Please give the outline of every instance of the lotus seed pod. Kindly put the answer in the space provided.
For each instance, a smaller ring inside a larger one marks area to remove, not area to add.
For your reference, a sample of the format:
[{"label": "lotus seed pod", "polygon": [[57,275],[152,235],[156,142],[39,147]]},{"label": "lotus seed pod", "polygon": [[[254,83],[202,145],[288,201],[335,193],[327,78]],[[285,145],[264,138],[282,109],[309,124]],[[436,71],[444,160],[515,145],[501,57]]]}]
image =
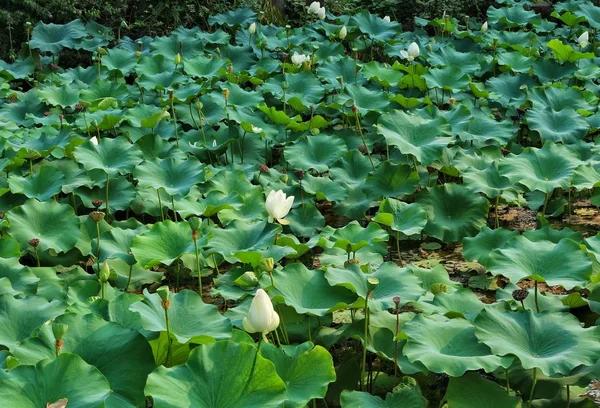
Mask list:
[{"label": "lotus seed pod", "polygon": [[299,181],[302,181],[304,177],[304,170],[294,170],[294,173],[297,177]]},{"label": "lotus seed pod", "polygon": [[32,247],[37,248],[40,242],[40,239],[38,238],[31,238],[28,243],[32,246]]},{"label": "lotus seed pod", "polygon": [[273,271],[274,267],[274,259],[271,257],[267,258],[263,258],[259,264],[259,269],[265,272],[269,273]]},{"label": "lotus seed pod", "polygon": [[528,297],[529,293],[526,289],[517,289],[512,292],[512,296],[514,300],[521,302],[525,300]]},{"label": "lotus seed pod", "polygon": [[188,219],[188,224],[189,222],[190,228],[194,231],[198,231],[201,225],[201,221],[200,218],[193,216]]},{"label": "lotus seed pod", "polygon": [[351,265],[353,264],[356,265],[360,265],[360,260],[356,258],[352,258],[344,262],[344,267],[346,268]]},{"label": "lotus seed pod", "polygon": [[442,283],[434,283],[431,288],[431,290],[432,294],[436,295],[440,293],[446,293],[447,291],[447,285]]},{"label": "lotus seed pod", "polygon": [[203,107],[203,103],[199,101],[196,101],[194,105],[197,110],[201,110]]},{"label": "lotus seed pod", "polygon": [[283,174],[280,176],[280,180],[284,183],[287,183],[289,179],[289,176],[287,174]]},{"label": "lotus seed pod", "polygon": [[52,331],[54,336],[56,340],[62,340],[64,337],[68,329],[68,325],[60,323],[52,323]]},{"label": "lotus seed pod", "polygon": [[156,291],[156,292],[163,301],[168,301],[170,293],[168,286],[160,286]]},{"label": "lotus seed pod", "polygon": [[268,166],[264,164],[260,164],[259,167],[259,171],[262,173],[269,173],[269,171],[270,171]]},{"label": "lotus seed pod", "polygon": [[367,287],[369,292],[373,291],[379,283],[379,281],[378,279],[373,277],[369,277],[368,279],[367,277]]},{"label": "lotus seed pod", "polygon": [[93,199],[92,204],[96,209],[99,209],[102,205],[104,201],[102,200],[94,200]]},{"label": "lotus seed pod", "polygon": [[394,296],[396,297],[393,297],[393,300],[394,304],[399,305],[399,304],[401,300],[402,299],[398,296]]},{"label": "lotus seed pod", "polygon": [[101,221],[105,218],[105,213],[101,211],[94,211],[89,214],[89,215],[92,220],[97,223]]},{"label": "lotus seed pod", "polygon": [[28,21],[24,23],[25,30],[26,29],[28,30],[31,29],[32,25],[32,23]]},{"label": "lotus seed pod", "polygon": [[98,47],[97,51],[98,55],[103,56],[107,55],[108,53],[106,49],[102,47]]},{"label": "lotus seed pod", "polygon": [[311,135],[315,136],[320,134],[320,129],[316,128],[314,128],[310,129],[310,131]]}]

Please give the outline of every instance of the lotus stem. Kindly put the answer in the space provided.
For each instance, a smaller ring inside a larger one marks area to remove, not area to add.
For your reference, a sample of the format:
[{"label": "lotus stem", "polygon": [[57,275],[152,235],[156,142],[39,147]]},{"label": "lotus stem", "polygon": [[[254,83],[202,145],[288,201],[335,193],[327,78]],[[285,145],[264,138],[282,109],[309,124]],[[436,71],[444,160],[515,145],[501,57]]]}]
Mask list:
[{"label": "lotus stem", "polygon": [[494,211],[495,217],[495,228],[498,229],[499,227],[499,220],[498,209],[500,196],[499,194],[496,198],[495,203],[495,213]]},{"label": "lotus stem", "polygon": [[257,347],[256,351],[251,368],[250,374],[241,394],[244,395],[245,392],[254,374],[256,364],[263,340],[262,335],[259,338]]},{"label": "lotus stem", "polygon": [[106,282],[102,281],[100,281],[101,289],[101,299],[105,299],[106,294],[105,291],[105,286]]},{"label": "lotus stem", "polygon": [[125,289],[125,291],[129,291],[128,290],[131,280],[132,275],[132,271],[133,265],[130,265],[128,277],[127,283]]},{"label": "lotus stem", "polygon": [[90,133],[85,110],[83,110],[83,118],[87,133],[89,139],[90,137],[91,139],[91,135]]},{"label": "lotus stem", "polygon": [[170,325],[168,309],[170,305],[170,303],[166,306],[164,301],[163,303],[163,307],[165,314],[165,321],[167,336],[167,354],[165,362],[166,367],[171,365],[172,343],[170,328]]},{"label": "lotus stem", "polygon": [[568,213],[569,220],[570,222],[571,212],[572,214],[571,201],[571,189],[569,186],[568,191],[568,207],[567,205]]},{"label": "lotus stem", "polygon": [[396,239],[397,253],[399,260],[400,266],[404,265],[401,257],[400,244],[399,231],[396,231]]},{"label": "lotus stem", "polygon": [[312,315],[308,314],[308,339],[311,343],[312,341],[311,324],[311,316]]},{"label": "lotus stem", "polygon": [[99,222],[100,221],[96,222],[97,242],[96,261],[98,271],[99,270],[100,270],[99,258],[100,252],[100,229]]},{"label": "lotus stem", "polygon": [[33,167],[32,158],[29,158],[30,176],[31,175],[33,175]]},{"label": "lotus stem", "polygon": [[509,374],[509,370],[507,367],[505,370],[506,384],[507,395],[508,394],[510,394],[510,383]]},{"label": "lotus stem", "polygon": [[34,253],[36,260],[37,267],[40,267],[40,262],[38,253],[37,248],[38,247],[34,247]]},{"label": "lotus stem", "polygon": [[277,312],[280,318],[280,328],[282,331],[282,336],[284,337],[284,341],[288,344],[290,344],[289,337],[281,311],[279,305],[277,305],[276,308],[277,308]]},{"label": "lotus stem", "polygon": [[537,372],[536,368],[533,368],[533,379],[532,386],[530,392],[528,404],[528,408],[530,408],[532,405],[535,389],[537,382]]},{"label": "lotus stem", "polygon": [[177,292],[179,291],[180,281],[180,266],[179,259],[177,259],[176,262],[176,281],[175,292]]},{"label": "lotus stem", "polygon": [[105,199],[106,209],[106,214],[108,217],[109,211],[109,175],[107,172],[106,181],[106,195]]},{"label": "lotus stem", "polygon": [[201,296],[202,294],[201,271],[200,266],[199,256],[199,252],[197,242],[197,238],[194,234],[193,237],[195,251],[196,265],[197,270],[198,282],[199,287],[198,288],[198,292]]},{"label": "lotus stem", "polygon": [[394,341],[394,386],[395,388],[397,384],[398,364],[398,341],[397,337],[399,332],[399,303],[396,303],[395,311],[396,317],[396,325]]},{"label": "lotus stem", "polygon": [[537,313],[540,313],[540,309],[538,301],[538,282],[536,281],[534,281],[534,297],[536,309]]},{"label": "lotus stem", "polygon": [[567,397],[567,399],[566,408],[570,408],[570,386],[568,385],[566,385]]},{"label": "lotus stem", "polygon": [[366,140],[363,134],[359,118],[358,112],[357,108],[355,111],[356,123],[357,128],[361,138],[373,170],[375,170],[374,162],[373,161],[367,145]]},{"label": "lotus stem", "polygon": [[175,196],[171,195],[171,199],[172,209],[174,216],[174,221],[177,222],[177,214],[175,208],[174,201],[174,197]]},{"label": "lotus stem", "polygon": [[363,350],[361,371],[360,384],[362,391],[366,391],[366,385],[364,380],[366,372],[366,359],[367,355],[368,335],[368,311],[369,313],[368,304],[368,299],[371,292],[367,292],[365,299],[365,303],[364,312],[365,315],[364,320],[365,320],[364,327],[364,339]]},{"label": "lotus stem", "polygon": [[162,202],[159,189],[158,191],[157,189],[157,194],[158,198],[160,211],[161,219],[164,223],[165,220],[163,210]]},{"label": "lotus stem", "polygon": [[171,108],[173,120],[175,136],[176,138],[176,146],[179,147],[178,131],[177,126],[177,119],[176,114],[174,108],[174,98],[170,98],[171,102]]},{"label": "lotus stem", "polygon": [[189,106],[189,110],[190,116],[193,122],[194,126],[197,130],[200,130],[200,128],[197,123],[194,117],[192,107],[192,103],[190,102]]},{"label": "lotus stem", "polygon": [[546,212],[547,205],[550,197],[550,193],[547,193],[546,196],[543,206],[542,213],[543,216],[545,216]]},{"label": "lotus stem", "polygon": [[281,343],[277,330],[273,330],[275,331],[273,332],[278,346],[281,347]]}]

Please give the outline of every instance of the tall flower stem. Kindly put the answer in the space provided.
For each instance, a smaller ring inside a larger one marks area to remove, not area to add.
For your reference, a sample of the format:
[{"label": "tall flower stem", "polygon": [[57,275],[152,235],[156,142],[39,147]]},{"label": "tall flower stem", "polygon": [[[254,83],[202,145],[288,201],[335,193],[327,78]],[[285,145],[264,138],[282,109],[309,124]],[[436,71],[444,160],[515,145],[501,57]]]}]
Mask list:
[{"label": "tall flower stem", "polygon": [[40,267],[40,261],[37,248],[38,247],[34,247],[34,253],[36,260],[37,267]]},{"label": "tall flower stem", "polygon": [[201,273],[199,257],[199,252],[197,242],[197,231],[194,231],[193,234],[194,247],[195,251],[196,265],[198,280],[198,292],[201,296],[202,294],[202,290]]},{"label": "tall flower stem", "polygon": [[100,270],[99,258],[100,252],[100,229],[99,222],[96,222],[97,241],[97,245],[96,258],[97,269]]},{"label": "tall flower stem", "polygon": [[132,275],[132,271],[133,265],[130,265],[128,277],[127,284],[126,283],[125,291],[127,291],[129,287],[131,280]]},{"label": "tall flower stem", "polygon": [[176,261],[176,280],[175,291],[177,292],[179,291],[180,281],[180,263],[178,258]]},{"label": "tall flower stem", "polygon": [[397,339],[399,331],[399,303],[396,303],[395,311],[396,317],[396,324],[394,342],[394,386],[395,388],[397,384],[398,364],[398,339]]},{"label": "tall flower stem", "polygon": [[367,145],[366,140],[363,134],[362,129],[360,122],[358,113],[358,109],[353,109],[355,112],[356,124],[359,134],[361,138],[373,170],[375,169],[374,163],[373,161]]},{"label": "tall flower stem", "polygon": [[170,306],[170,302],[171,301],[167,300],[162,302],[162,306],[164,310],[165,314],[165,321],[167,336],[167,353],[166,360],[165,362],[166,366],[171,366],[172,342],[170,330],[170,326],[169,315],[168,310]]},{"label": "tall flower stem", "polygon": [[106,212],[107,217],[109,213],[109,175],[107,172],[106,179],[106,192],[105,202],[106,208],[105,210]]},{"label": "tall flower stem", "polygon": [[532,405],[535,389],[537,382],[537,369],[535,368],[533,368],[533,379],[532,386],[530,392],[528,404],[528,408],[530,408]]},{"label": "tall flower stem", "polygon": [[177,214],[175,208],[174,201],[174,197],[172,194],[171,199],[172,209],[174,217],[174,221],[177,222]]},{"label": "tall flower stem", "polygon": [[157,189],[157,193],[159,205],[161,218],[161,221],[165,221],[163,209],[162,202],[159,189],[158,191]]},{"label": "tall flower stem", "polygon": [[397,253],[399,260],[400,265],[401,265],[402,267],[403,263],[401,256],[400,244],[399,231],[396,231],[396,239]]},{"label": "tall flower stem", "polygon": [[361,371],[360,383],[362,392],[366,390],[366,384],[364,380],[366,373],[366,363],[368,340],[368,318],[369,314],[368,303],[368,299],[370,295],[370,292],[368,292],[365,298],[365,302],[364,313],[365,314],[364,321],[364,339],[362,360]]},{"label": "tall flower stem", "polygon": [[534,297],[536,309],[537,313],[540,313],[540,309],[538,301],[538,283],[537,281],[533,281],[535,282],[534,285]]}]

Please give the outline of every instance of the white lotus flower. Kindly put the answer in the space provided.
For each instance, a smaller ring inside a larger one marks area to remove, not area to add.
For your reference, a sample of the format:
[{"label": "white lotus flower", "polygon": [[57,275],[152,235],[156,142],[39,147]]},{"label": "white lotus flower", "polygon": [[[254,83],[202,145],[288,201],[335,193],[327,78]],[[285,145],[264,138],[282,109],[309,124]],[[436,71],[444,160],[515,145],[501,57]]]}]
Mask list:
[{"label": "white lotus flower", "polygon": [[483,34],[484,33],[488,30],[488,23],[486,20],[482,25],[480,30]]},{"label": "white lotus flower", "polygon": [[291,61],[294,65],[299,66],[310,60],[310,57],[306,55],[300,54],[299,54],[296,52],[295,51],[291,58]]},{"label": "white lotus flower", "polygon": [[418,45],[414,42],[410,44],[408,48],[408,52],[404,50],[400,51],[401,56],[406,59],[410,62],[414,61],[415,58],[419,56],[420,52]]},{"label": "white lotus flower", "polygon": [[347,30],[346,26],[343,26],[340,30],[338,34],[338,37],[342,40],[346,38],[347,34]]},{"label": "white lotus flower", "polygon": [[317,14],[318,18],[322,20],[324,19],[326,15],[326,11],[325,7],[321,7],[318,11]]},{"label": "white lotus flower", "polygon": [[97,136],[95,136],[91,138],[90,141],[93,145],[98,145],[98,141],[96,137]]},{"label": "white lotus flower", "polygon": [[272,222],[276,220],[283,225],[288,225],[290,221],[282,219],[289,213],[292,206],[294,200],[294,196],[287,197],[285,193],[281,190],[276,191],[272,190],[268,195],[265,203],[265,207],[267,212],[269,216],[268,221]]},{"label": "white lotus flower", "polygon": [[254,22],[249,26],[248,31],[250,35],[251,35],[255,34],[257,26],[256,28],[256,22]]},{"label": "white lotus flower", "polygon": [[252,132],[258,134],[256,133],[260,133],[264,130],[262,128],[254,126],[253,124],[252,127]]},{"label": "white lotus flower", "polygon": [[215,138],[212,143],[212,147],[217,147],[217,142]]},{"label": "white lotus flower", "polygon": [[589,35],[588,31],[586,31],[578,37],[577,41],[579,45],[581,48],[585,48],[588,45],[589,41]]},{"label": "white lotus flower", "polygon": [[390,17],[386,15],[387,16],[383,17],[383,20],[387,22],[391,22],[391,21]]},{"label": "white lotus flower", "polygon": [[245,330],[250,333],[262,333],[263,337],[270,332],[275,330],[279,326],[280,320],[278,315],[275,311],[272,303],[267,293],[262,289],[258,289],[256,294],[251,303],[247,316],[243,319],[242,323]]},{"label": "white lotus flower", "polygon": [[315,1],[311,3],[308,8],[308,13],[311,14],[317,14],[320,8],[320,3],[317,1]]}]

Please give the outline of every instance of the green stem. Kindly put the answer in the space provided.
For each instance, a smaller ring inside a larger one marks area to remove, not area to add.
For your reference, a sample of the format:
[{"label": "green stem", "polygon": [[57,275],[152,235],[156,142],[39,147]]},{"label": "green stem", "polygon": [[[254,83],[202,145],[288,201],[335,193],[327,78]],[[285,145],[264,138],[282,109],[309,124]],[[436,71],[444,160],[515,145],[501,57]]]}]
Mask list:
[{"label": "green stem", "polygon": [[194,117],[192,107],[191,101],[189,105],[189,110],[190,116],[193,122],[194,126],[197,130],[200,130],[200,128],[197,123]]},{"label": "green stem", "polygon": [[539,282],[535,281],[535,285],[534,296],[535,304],[537,313],[540,313],[540,309],[538,301],[538,283]]},{"label": "green stem", "polygon": [[498,229],[499,227],[499,220],[498,209],[500,196],[499,194],[496,198],[495,203],[495,228]]},{"label": "green stem", "polygon": [[505,368],[506,384],[506,389],[508,394],[510,394],[510,385],[509,372],[508,367],[506,370]]},{"label": "green stem", "polygon": [[374,163],[373,161],[367,145],[366,140],[363,134],[359,118],[358,111],[355,112],[356,121],[356,125],[366,151],[373,170],[375,169]]},{"label": "green stem", "polygon": [[163,221],[165,221],[163,210],[162,202],[159,189],[158,191],[157,189],[157,193],[159,204],[161,219]]},{"label": "green stem", "polygon": [[37,247],[34,247],[34,253],[36,260],[37,267],[40,267],[40,262],[38,254]]},{"label": "green stem", "polygon": [[106,282],[102,281],[100,282],[101,288],[101,298],[104,299],[105,299],[105,286]]},{"label": "green stem", "polygon": [[109,213],[109,175],[107,172],[106,181],[106,196],[105,198],[106,212],[107,217]]},{"label": "green stem", "polygon": [[172,209],[174,216],[174,221],[177,222],[177,214],[175,210],[174,201],[174,196],[171,196]]},{"label": "green stem", "polygon": [[165,364],[166,366],[170,366],[171,364],[172,342],[170,330],[170,323],[169,319],[168,308],[167,308],[163,306],[163,308],[165,312],[165,318],[167,337],[167,354]]},{"label": "green stem", "polygon": [[97,245],[96,258],[97,269],[100,270],[99,256],[100,254],[100,229],[99,222],[96,222],[97,241]]},{"label": "green stem", "polygon": [[173,120],[175,136],[176,136],[176,146],[179,147],[178,131],[177,126],[177,121],[176,112],[175,114],[173,99],[171,99],[171,108]]},{"label": "green stem", "polygon": [[570,386],[568,385],[566,385],[567,397],[567,399],[566,408],[570,408]]},{"label": "green stem", "polygon": [[312,315],[308,314],[308,339],[311,343],[312,341],[311,324],[311,316]]},{"label": "green stem", "polygon": [[401,265],[402,267],[403,263],[401,256],[400,245],[399,231],[396,231],[396,239],[397,253],[399,260],[400,265]]},{"label": "green stem", "polygon": [[537,372],[536,368],[533,368],[533,379],[532,386],[530,392],[528,403],[528,408],[530,408],[532,405],[535,389],[537,382]]},{"label": "green stem", "polygon": [[543,206],[542,212],[542,216],[545,216],[546,212],[547,205],[550,197],[550,193],[549,192],[546,196]]},{"label": "green stem", "polygon": [[277,305],[276,308],[277,308],[277,312],[280,318],[280,327],[282,330],[282,334],[284,338],[284,341],[288,344],[290,344],[289,337],[281,311],[279,305]]},{"label": "green stem", "polygon": [[244,144],[244,140],[247,132],[245,130],[241,139],[241,143],[238,139],[238,147],[240,151],[240,156],[242,165],[244,162],[244,153],[243,148]]},{"label": "green stem", "polygon": [[364,328],[364,339],[362,361],[360,382],[362,392],[366,390],[366,385],[364,381],[365,376],[366,372],[366,363],[368,340],[368,300],[370,293],[368,292],[365,298],[365,302],[364,313],[365,314],[364,321],[365,319]]},{"label": "green stem", "polygon": [[176,282],[175,291],[177,292],[179,291],[180,279],[180,264],[179,260],[176,260]]},{"label": "green stem", "polygon": [[193,239],[194,243],[196,262],[196,264],[198,280],[199,287],[198,288],[198,292],[201,296],[202,294],[201,271],[200,267],[199,256],[199,252],[196,238]]},{"label": "green stem", "polygon": [[398,339],[397,339],[399,331],[399,304],[396,304],[396,327],[394,341],[394,386],[395,388],[397,384],[398,364]]},{"label": "green stem", "polygon": [[92,139],[91,138],[91,135],[89,130],[89,126],[88,124],[85,110],[83,110],[83,116],[84,122],[88,136],[88,138]]},{"label": "green stem", "polygon": [[127,284],[126,283],[125,291],[127,291],[129,287],[131,280],[132,275],[132,271],[133,265],[130,265],[128,277]]}]

